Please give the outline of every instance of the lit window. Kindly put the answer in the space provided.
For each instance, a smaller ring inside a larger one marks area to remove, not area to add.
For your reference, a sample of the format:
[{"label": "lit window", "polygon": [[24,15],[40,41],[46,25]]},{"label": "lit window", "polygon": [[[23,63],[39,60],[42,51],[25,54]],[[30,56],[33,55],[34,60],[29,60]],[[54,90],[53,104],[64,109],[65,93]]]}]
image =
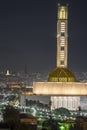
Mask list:
[{"label": "lit window", "polygon": [[61,22],[61,25],[65,25],[65,22]]},{"label": "lit window", "polygon": [[67,78],[65,77],[61,77],[63,78],[59,78],[59,82],[67,82]]}]

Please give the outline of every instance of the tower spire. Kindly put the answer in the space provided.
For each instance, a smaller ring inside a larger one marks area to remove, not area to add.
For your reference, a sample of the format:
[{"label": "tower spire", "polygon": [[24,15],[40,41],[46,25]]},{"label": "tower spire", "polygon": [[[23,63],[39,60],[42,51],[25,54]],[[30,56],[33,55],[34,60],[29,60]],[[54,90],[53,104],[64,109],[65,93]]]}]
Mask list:
[{"label": "tower spire", "polygon": [[57,29],[57,67],[67,68],[67,64],[68,54],[68,6],[64,6],[58,5],[58,14]]}]

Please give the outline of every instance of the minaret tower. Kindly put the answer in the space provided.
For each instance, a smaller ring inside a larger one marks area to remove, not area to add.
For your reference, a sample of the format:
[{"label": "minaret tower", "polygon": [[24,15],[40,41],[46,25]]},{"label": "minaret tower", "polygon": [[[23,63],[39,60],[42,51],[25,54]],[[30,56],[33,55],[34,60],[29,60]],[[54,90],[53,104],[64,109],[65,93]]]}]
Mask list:
[{"label": "minaret tower", "polygon": [[68,26],[67,28],[68,24],[68,6],[63,6],[57,5],[59,6],[58,9],[58,14],[57,29],[57,67],[62,68],[67,68],[67,62],[68,56],[67,58],[68,54],[67,56],[68,52],[68,48],[67,50],[68,46]]},{"label": "minaret tower", "polygon": [[[51,82],[65,82],[65,84],[68,82],[76,82],[76,78],[74,74],[68,67],[68,5],[64,6],[66,5],[58,5],[57,22],[57,62],[56,60],[57,64],[57,65],[55,69],[49,74],[48,81]],[[71,110],[76,110],[78,107],[80,103],[80,97],[78,96],[79,97],[71,96],[63,96],[59,95],[61,96],[51,96],[51,109],[55,109],[57,108],[64,107]]]}]

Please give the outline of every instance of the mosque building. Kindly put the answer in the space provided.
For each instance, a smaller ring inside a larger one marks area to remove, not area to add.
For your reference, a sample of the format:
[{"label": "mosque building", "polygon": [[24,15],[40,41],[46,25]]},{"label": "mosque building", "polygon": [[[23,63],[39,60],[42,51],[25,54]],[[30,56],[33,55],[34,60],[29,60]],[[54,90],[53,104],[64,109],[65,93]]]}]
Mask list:
[{"label": "mosque building", "polygon": [[58,5],[58,14],[57,19],[58,17],[57,24],[57,53],[56,64],[56,68],[50,72],[50,73],[48,77],[48,82],[34,82],[33,85],[33,93],[37,95],[50,95],[51,97],[51,109],[54,109],[62,107],[66,108],[70,110],[77,110],[80,105],[80,96],[86,96],[87,94],[87,83],[85,83],[77,82],[76,78],[74,74],[68,67],[68,5],[64,6]]}]

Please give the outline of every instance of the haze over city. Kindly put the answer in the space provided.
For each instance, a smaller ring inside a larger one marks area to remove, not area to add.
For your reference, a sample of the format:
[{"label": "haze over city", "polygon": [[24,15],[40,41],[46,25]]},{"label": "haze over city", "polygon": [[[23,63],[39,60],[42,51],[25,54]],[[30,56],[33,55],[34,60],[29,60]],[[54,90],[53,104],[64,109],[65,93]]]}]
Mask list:
[{"label": "haze over city", "polygon": [[68,26],[69,30],[69,46],[68,44],[69,52],[69,67],[74,71],[87,71],[87,62],[86,58],[87,52],[87,40],[86,36],[87,32],[87,16],[86,14],[87,10],[86,5],[86,1],[82,2],[82,1],[58,0],[28,0],[30,1],[24,0],[19,1],[21,0],[10,1],[5,0],[0,2],[0,71],[3,71],[8,69],[12,71],[14,70],[17,71],[24,70],[25,66],[27,66],[27,70],[35,72],[40,71],[49,71],[56,67],[56,46],[57,22],[57,9],[58,3],[63,4],[69,4],[69,22]]}]

